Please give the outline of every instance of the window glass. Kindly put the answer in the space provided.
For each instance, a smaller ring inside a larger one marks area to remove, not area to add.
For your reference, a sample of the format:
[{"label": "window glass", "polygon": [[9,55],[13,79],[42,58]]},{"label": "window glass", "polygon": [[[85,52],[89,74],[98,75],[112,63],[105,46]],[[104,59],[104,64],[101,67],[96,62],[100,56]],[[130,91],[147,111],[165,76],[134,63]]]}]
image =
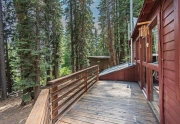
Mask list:
[{"label": "window glass", "polygon": [[154,63],[158,64],[158,39],[159,41],[158,36],[158,26],[156,25],[152,30],[152,59]]}]

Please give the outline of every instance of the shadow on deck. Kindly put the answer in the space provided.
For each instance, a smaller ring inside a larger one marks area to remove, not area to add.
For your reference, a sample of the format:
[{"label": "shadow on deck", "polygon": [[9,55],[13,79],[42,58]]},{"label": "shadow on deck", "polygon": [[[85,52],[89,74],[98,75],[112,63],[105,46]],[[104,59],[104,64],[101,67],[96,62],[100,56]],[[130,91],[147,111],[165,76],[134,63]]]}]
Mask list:
[{"label": "shadow on deck", "polygon": [[158,124],[158,122],[151,109],[145,97],[140,89],[139,85],[136,83],[131,82],[113,81],[98,81],[82,98],[61,118],[62,119],[55,123],[58,124]]}]

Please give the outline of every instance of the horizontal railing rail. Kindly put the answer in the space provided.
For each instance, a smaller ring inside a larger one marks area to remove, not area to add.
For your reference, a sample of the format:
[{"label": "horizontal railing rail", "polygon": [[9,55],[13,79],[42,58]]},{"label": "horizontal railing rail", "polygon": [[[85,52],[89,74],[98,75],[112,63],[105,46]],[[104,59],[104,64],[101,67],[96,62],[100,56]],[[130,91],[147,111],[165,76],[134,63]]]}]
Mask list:
[{"label": "horizontal railing rail", "polygon": [[53,80],[47,83],[51,85],[50,92],[51,103],[52,109],[52,122],[53,124],[63,116],[71,107],[80,97],[92,87],[94,83],[98,81],[99,75],[99,68],[98,66],[94,66],[77,72],[61,78]]},{"label": "horizontal railing rail", "polygon": [[35,103],[32,110],[31,111],[31,112],[26,122],[26,124],[50,124],[51,122],[51,114],[50,105],[49,94],[50,96],[49,92],[49,89],[45,89],[41,91],[38,98]]}]

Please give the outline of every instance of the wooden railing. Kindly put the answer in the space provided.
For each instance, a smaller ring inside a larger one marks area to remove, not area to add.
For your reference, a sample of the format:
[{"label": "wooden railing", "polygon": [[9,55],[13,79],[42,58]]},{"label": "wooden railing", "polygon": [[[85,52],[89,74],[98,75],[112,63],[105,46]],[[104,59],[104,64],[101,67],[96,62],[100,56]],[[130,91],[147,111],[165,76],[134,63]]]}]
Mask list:
[{"label": "wooden railing", "polygon": [[26,124],[50,124],[51,122],[51,115],[50,108],[49,93],[49,89],[45,89],[41,91],[37,100],[35,103],[35,104],[26,122]]},{"label": "wooden railing", "polygon": [[63,116],[71,107],[80,97],[92,87],[95,82],[97,82],[99,74],[99,68],[98,66],[94,66],[72,74],[55,80],[48,82],[51,85],[50,94],[52,109],[52,122],[53,124]]},{"label": "wooden railing", "polygon": [[50,89],[51,90],[47,89],[42,90],[30,114],[26,122],[26,124],[53,124],[63,116],[80,97],[92,87],[94,83],[98,81],[99,76],[98,71],[99,73],[99,68],[98,66],[94,66],[83,70],[64,77],[48,82],[49,85],[50,83]]}]

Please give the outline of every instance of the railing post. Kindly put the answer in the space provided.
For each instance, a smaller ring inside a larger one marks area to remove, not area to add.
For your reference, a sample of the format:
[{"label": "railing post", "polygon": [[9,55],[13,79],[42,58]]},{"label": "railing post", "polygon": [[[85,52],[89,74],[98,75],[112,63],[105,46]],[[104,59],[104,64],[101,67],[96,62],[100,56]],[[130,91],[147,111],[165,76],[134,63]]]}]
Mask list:
[{"label": "railing post", "polygon": [[85,90],[87,93],[87,71],[85,71],[84,76],[84,82]]},{"label": "railing post", "polygon": [[99,81],[99,66],[97,66],[97,77],[96,81]]},{"label": "railing post", "polygon": [[[54,118],[58,115],[58,111],[54,113],[52,113],[52,120]],[[58,88],[57,86],[52,88],[52,92],[53,92],[59,89]],[[56,96],[52,96],[52,101],[58,98],[58,95],[54,95]],[[58,103],[54,104],[56,105],[52,105],[52,110],[56,108],[58,105]]]}]

